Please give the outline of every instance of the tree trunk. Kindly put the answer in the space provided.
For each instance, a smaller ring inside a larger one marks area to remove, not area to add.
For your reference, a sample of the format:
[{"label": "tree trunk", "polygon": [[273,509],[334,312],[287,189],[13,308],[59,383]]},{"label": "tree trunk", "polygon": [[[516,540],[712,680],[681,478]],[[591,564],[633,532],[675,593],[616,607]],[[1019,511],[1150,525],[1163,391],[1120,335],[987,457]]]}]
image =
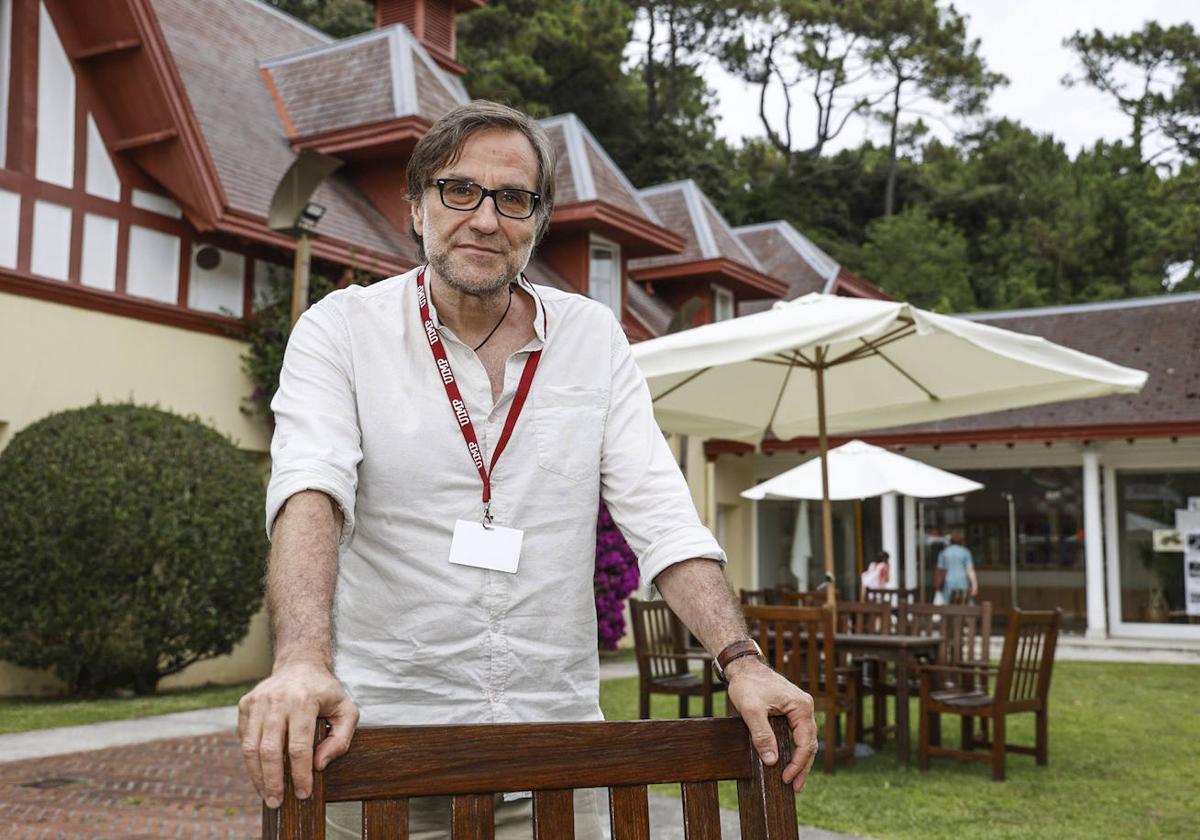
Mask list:
[{"label": "tree trunk", "polygon": [[891,114],[889,156],[884,205],[884,217],[894,215],[896,174],[897,168],[897,145],[901,87],[903,83],[903,79],[898,79],[893,93],[893,108]]},{"label": "tree trunk", "polygon": [[648,125],[652,129],[656,126],[659,119],[657,97],[654,51],[655,29],[655,8],[653,4],[648,4],[647,8],[649,16],[649,33],[647,41],[647,51],[645,77],[647,88],[647,117]]},{"label": "tree trunk", "polygon": [[678,70],[677,61],[678,39],[675,18],[675,5],[673,1],[668,5],[669,69],[666,112],[670,117],[676,117],[678,106]]}]

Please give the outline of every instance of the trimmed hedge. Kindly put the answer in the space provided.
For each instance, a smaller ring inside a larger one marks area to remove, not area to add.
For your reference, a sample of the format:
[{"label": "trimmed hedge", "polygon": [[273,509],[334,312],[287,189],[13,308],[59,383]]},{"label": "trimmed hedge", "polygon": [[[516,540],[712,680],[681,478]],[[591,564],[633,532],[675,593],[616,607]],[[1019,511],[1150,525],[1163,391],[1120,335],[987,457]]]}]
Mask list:
[{"label": "trimmed hedge", "polygon": [[25,666],[52,669],[75,693],[88,695],[130,688],[139,693],[153,692],[158,680],[203,659],[227,653],[244,637],[261,602],[267,542],[261,526],[264,488],[252,459],[218,433],[199,422],[145,406],[96,404],[90,407],[53,414],[19,432],[0,456],[0,580],[4,580],[4,609],[0,610],[0,658]]}]

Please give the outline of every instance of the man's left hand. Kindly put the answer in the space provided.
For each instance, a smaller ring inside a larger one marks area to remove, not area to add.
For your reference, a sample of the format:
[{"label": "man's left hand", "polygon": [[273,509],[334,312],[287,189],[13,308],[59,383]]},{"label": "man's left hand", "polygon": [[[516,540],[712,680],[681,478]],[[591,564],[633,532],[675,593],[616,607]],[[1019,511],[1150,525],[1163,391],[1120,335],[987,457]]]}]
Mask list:
[{"label": "man's left hand", "polygon": [[729,681],[728,692],[729,698],[750,730],[752,741],[764,764],[774,765],[778,759],[779,748],[768,720],[770,715],[786,715],[791,731],[794,747],[789,763],[784,769],[782,778],[785,784],[791,784],[796,792],[803,790],[814,762],[817,749],[817,733],[811,696],[755,658],[745,657],[729,664],[725,671]]}]

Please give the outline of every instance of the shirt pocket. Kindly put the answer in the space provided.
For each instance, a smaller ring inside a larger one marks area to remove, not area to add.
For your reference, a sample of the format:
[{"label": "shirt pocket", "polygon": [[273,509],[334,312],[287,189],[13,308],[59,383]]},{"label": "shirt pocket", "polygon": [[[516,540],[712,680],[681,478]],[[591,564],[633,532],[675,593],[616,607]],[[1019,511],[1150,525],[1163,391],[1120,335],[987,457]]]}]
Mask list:
[{"label": "shirt pocket", "polygon": [[574,481],[598,480],[604,421],[607,408],[608,394],[605,389],[581,386],[546,386],[533,395],[534,420],[539,467]]}]

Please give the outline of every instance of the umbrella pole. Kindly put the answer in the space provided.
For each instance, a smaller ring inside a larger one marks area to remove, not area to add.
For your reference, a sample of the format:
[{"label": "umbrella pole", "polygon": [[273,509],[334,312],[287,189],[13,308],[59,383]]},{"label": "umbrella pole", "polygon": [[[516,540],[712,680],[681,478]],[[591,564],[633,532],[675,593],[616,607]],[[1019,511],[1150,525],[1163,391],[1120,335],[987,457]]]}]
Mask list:
[{"label": "umbrella pole", "polygon": [[824,374],[825,348],[818,348],[816,352],[816,361],[815,368],[817,388],[819,445],[822,487],[822,529],[826,579],[828,583],[826,592],[828,604],[832,607],[836,605],[836,595],[832,525],[832,515],[828,471],[828,439],[826,425]]},{"label": "umbrella pole", "polygon": [[863,499],[855,499],[855,508],[856,546],[857,569],[860,592],[860,600],[865,600],[865,592],[861,582],[864,568],[863,525]]}]

